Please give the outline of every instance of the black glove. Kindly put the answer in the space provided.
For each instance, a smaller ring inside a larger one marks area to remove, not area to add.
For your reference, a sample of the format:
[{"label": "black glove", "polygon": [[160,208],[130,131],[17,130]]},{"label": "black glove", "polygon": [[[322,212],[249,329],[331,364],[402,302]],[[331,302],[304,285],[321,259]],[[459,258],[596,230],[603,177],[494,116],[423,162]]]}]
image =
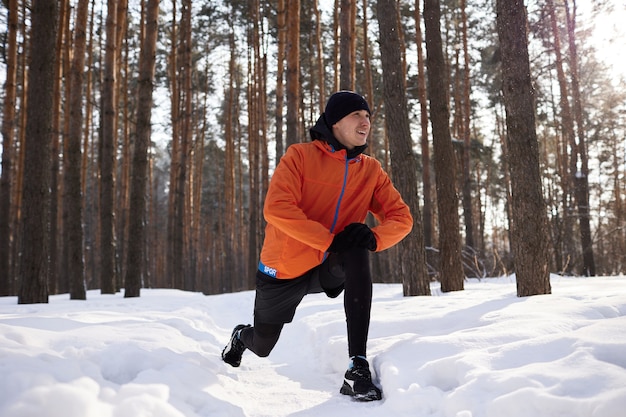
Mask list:
[{"label": "black glove", "polygon": [[338,253],[345,252],[355,246],[349,238],[348,234],[345,229],[335,235],[331,244],[328,249],[328,252],[334,253]]},{"label": "black glove", "polygon": [[342,231],[336,234],[327,252],[336,253],[344,252],[354,247],[362,247],[372,251],[376,250],[377,244],[376,239],[372,231],[366,224],[360,223],[353,223],[349,225]]},{"label": "black glove", "polygon": [[377,244],[375,236],[371,229],[365,224],[361,223],[352,223],[347,226],[344,230],[348,235],[348,240],[353,241],[353,246],[366,248],[371,251],[376,251]]}]

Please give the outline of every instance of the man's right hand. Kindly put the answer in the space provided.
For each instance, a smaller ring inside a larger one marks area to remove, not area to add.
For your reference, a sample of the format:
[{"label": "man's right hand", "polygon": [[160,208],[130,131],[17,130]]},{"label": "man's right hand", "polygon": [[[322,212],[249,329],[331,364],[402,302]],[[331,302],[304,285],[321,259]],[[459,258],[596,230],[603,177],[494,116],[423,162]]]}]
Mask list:
[{"label": "man's right hand", "polygon": [[351,223],[335,236],[327,252],[336,253],[344,252],[354,247],[362,247],[372,251],[376,250],[377,243],[374,235],[370,228],[366,224],[360,223]]}]

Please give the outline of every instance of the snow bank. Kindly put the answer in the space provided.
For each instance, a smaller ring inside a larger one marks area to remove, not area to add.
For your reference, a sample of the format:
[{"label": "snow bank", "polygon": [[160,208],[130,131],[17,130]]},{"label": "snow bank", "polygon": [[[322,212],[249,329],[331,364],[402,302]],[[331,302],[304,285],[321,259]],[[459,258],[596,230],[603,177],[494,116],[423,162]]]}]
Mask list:
[{"label": "snow bank", "polygon": [[49,304],[18,305],[15,296],[0,299],[0,417],[84,417],[307,416],[344,417],[348,415],[372,416],[505,417],[567,416],[572,417],[623,417],[626,401],[626,277],[566,278],[553,276],[552,295],[518,298],[512,277],[466,282],[465,291],[443,294],[434,283],[432,297],[403,298],[401,285],[375,284],[368,359],[384,390],[383,402],[358,404],[338,393],[348,361],[342,300],[318,295],[307,296],[269,358],[258,358],[246,351],[240,369],[223,364],[219,355],[235,324],[251,322],[254,292],[210,296],[171,290],[143,290],[139,299],[123,299],[123,294],[107,295],[89,291],[87,301],[69,300],[67,295],[52,296]]}]

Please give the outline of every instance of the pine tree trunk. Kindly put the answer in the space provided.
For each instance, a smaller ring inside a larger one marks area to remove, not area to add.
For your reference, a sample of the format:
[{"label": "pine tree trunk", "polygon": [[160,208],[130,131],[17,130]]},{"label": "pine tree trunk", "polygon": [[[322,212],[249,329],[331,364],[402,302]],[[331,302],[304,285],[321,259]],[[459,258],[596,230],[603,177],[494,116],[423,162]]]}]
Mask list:
[{"label": "pine tree trunk", "polygon": [[116,257],[116,280],[114,284],[117,291],[124,286],[123,280],[125,273],[128,240],[129,236],[128,230],[129,214],[130,174],[132,160],[131,153],[129,93],[131,89],[129,85],[129,56],[128,43],[124,42],[127,30],[128,0],[119,0],[117,5],[116,30],[116,65],[115,69],[117,106],[119,110],[119,117],[115,117],[115,126],[116,136],[120,137],[119,141],[121,145],[119,158],[116,158],[115,172],[120,174],[114,191],[116,198],[115,203]]},{"label": "pine tree trunk", "polygon": [[48,281],[50,294],[65,293],[69,291],[69,275],[58,273],[62,270],[67,270],[67,252],[61,237],[65,235],[65,231],[63,223],[67,215],[63,202],[64,184],[62,180],[61,163],[59,155],[66,150],[60,148],[66,144],[61,141],[66,137],[69,111],[64,119],[64,124],[61,123],[61,97],[68,93],[69,83],[66,83],[66,90],[61,92],[63,74],[69,73],[69,58],[71,48],[69,22],[69,0],[61,0],[59,4],[59,27],[57,31],[56,48],[58,56],[55,69],[53,90],[54,90],[52,129],[54,133],[51,144],[50,207],[50,275]]},{"label": "pine tree trunk", "polygon": [[575,171],[574,182],[575,196],[578,210],[580,234],[583,256],[583,275],[588,276],[596,276],[596,271],[590,222],[589,205],[589,174],[586,138],[583,116],[583,100],[580,87],[578,72],[578,66],[577,47],[575,39],[576,27],[576,1],[573,2],[574,9],[570,15],[569,9],[569,1],[564,1],[567,19],[569,46],[569,55],[571,70],[571,78],[575,118],[578,135],[578,143],[576,149],[580,158],[581,165],[580,170]]},{"label": "pine tree trunk", "polygon": [[354,0],[341,0],[339,17],[340,31],[340,80],[339,89],[344,90],[354,90],[354,68],[355,64],[352,59],[353,56],[352,51],[354,47],[355,39],[354,27],[352,25],[352,16],[355,5]]},{"label": "pine tree trunk", "polygon": [[383,90],[385,109],[385,119],[388,135],[392,138],[391,142],[392,174],[394,182],[400,193],[409,206],[414,220],[413,230],[399,245],[399,259],[404,296],[430,295],[430,285],[427,271],[423,235],[423,229],[419,205],[419,196],[417,188],[417,163],[412,148],[405,84],[405,74],[397,70],[401,65],[400,49],[396,15],[397,5],[395,0],[378,0],[377,7],[380,36],[381,59],[383,66]]},{"label": "pine tree trunk", "polygon": [[70,81],[71,93],[69,107],[69,133],[66,141],[65,170],[65,194],[64,203],[67,217],[64,222],[65,234],[66,239],[64,245],[68,257],[67,262],[67,274],[69,275],[71,299],[86,299],[86,293],[84,273],[82,189],[81,184],[81,151],[83,132],[83,111],[82,106],[86,41],[86,31],[89,6],[89,0],[80,0],[78,3],[75,23],[73,57],[70,74]]},{"label": "pine tree trunk", "polygon": [[50,152],[53,98],[53,83],[56,54],[55,40],[57,28],[58,6],[57,2],[45,0],[33,0],[31,11],[32,26],[31,51],[38,51],[30,56],[28,82],[29,87],[26,132],[24,177],[22,239],[20,265],[21,285],[18,298],[19,304],[48,303],[49,252],[50,164]]},{"label": "pine tree trunk", "polygon": [[146,207],[148,167],[148,150],[150,145],[151,131],[151,118],[153,98],[156,46],[158,28],[159,0],[148,0],[145,19],[145,35],[142,42],[139,66],[139,72],[137,98],[137,111],[136,120],[137,132],[135,141],[132,167],[133,173],[132,177],[130,198],[129,235],[125,281],[125,292],[124,297],[139,297],[142,280],[146,271],[145,257],[146,215]]},{"label": "pine tree trunk", "polygon": [[287,0],[287,44],[286,48],[287,56],[286,81],[287,114],[286,115],[286,147],[294,143],[298,143],[302,141],[299,119],[300,107],[300,63],[299,65],[300,53],[299,41],[300,33],[300,0]]},{"label": "pine tree trunk", "polygon": [[284,108],[285,86],[284,80],[285,74],[286,46],[287,40],[286,41],[287,30],[286,17],[287,13],[285,0],[278,0],[277,11],[277,58],[276,81],[276,113],[275,120],[276,126],[275,128],[276,132],[275,136],[276,144],[276,165],[284,153],[285,144],[283,131],[284,121]]},{"label": "pine tree trunk", "polygon": [[179,257],[182,250],[178,242],[182,245],[182,238],[181,234],[182,226],[179,222],[182,218],[179,214],[182,197],[184,190],[179,189],[181,172],[183,168],[182,143],[182,120],[180,116],[181,108],[180,78],[182,75],[179,71],[179,42],[176,6],[177,2],[173,0],[172,15],[171,46],[169,66],[171,98],[172,144],[168,204],[166,251],[166,278],[172,288],[182,289],[182,261]]},{"label": "pine tree trunk", "polygon": [[456,158],[452,144],[449,123],[449,111],[447,97],[448,89],[445,82],[446,67],[444,60],[440,27],[440,5],[439,0],[425,0],[424,7],[425,32],[427,53],[428,85],[428,90],[433,137],[434,164],[436,179],[439,228],[440,262],[440,274],[441,288],[443,292],[463,290],[464,279],[461,258],[461,244],[459,230],[458,207],[458,200],[456,190]]},{"label": "pine tree trunk", "polygon": [[[362,57],[363,65],[364,65],[365,85],[364,90],[360,93],[365,96],[365,97],[372,108],[376,108],[376,105],[374,101],[374,90],[372,70],[370,48],[369,28],[367,13],[364,12],[362,19],[363,43]],[[376,140],[372,140],[370,135],[368,150],[369,154],[376,157],[379,146]],[[367,11],[367,0],[362,0],[362,10]],[[372,116],[372,122],[373,124],[377,115],[375,110],[373,110],[374,114]],[[323,107],[321,107],[319,111],[323,111]]]},{"label": "pine tree trunk", "polygon": [[[319,92],[318,109],[319,113],[323,112],[326,98],[326,90],[325,86],[326,82],[326,73],[324,63],[324,49],[322,43],[322,26],[321,15],[318,4],[318,0],[314,0],[313,4],[315,19],[315,41],[314,39],[316,58],[316,67],[317,79],[315,83]],[[366,47],[364,47],[364,60],[366,60]]]},{"label": "pine tree trunk", "polygon": [[333,92],[339,90],[340,82],[340,25],[339,21],[340,11],[340,2],[343,0],[334,0],[333,15],[333,47],[332,52],[333,72],[332,70],[333,77],[332,90]]},{"label": "pine tree trunk", "polygon": [[475,241],[474,220],[472,201],[471,158],[471,134],[470,130],[471,120],[470,83],[470,67],[468,45],[468,28],[466,8],[466,0],[461,0],[461,14],[463,53],[463,67],[462,71],[463,76],[462,103],[462,129],[463,151],[462,167],[463,171],[462,179],[462,200],[465,230],[465,246],[469,249],[475,249],[476,245]]},{"label": "pine tree trunk", "polygon": [[420,10],[420,4],[422,0],[415,0],[415,7],[416,37],[418,67],[418,94],[420,109],[420,116],[421,136],[420,141],[422,169],[423,207],[422,213],[424,228],[424,241],[427,248],[433,246],[433,209],[432,204],[430,160],[430,151],[428,131],[428,117],[426,83],[425,66],[423,52],[423,39],[421,27],[422,16]]},{"label": "pine tree trunk", "polygon": [[[96,248],[94,243],[95,227],[92,214],[93,208],[97,206],[97,198],[92,198],[92,188],[89,186],[93,183],[94,173],[98,171],[93,165],[94,145],[96,136],[92,130],[92,122],[93,106],[92,102],[93,80],[97,78],[92,71],[87,71],[85,75],[85,92],[84,96],[85,104],[85,111],[83,137],[81,171],[81,183],[82,205],[83,215],[85,219],[90,219],[93,221],[85,222],[84,229],[85,277],[87,289],[97,288],[94,284],[98,277],[95,271],[95,256]],[[88,58],[86,65],[88,69],[93,67],[94,24],[95,8],[91,8],[91,10],[88,33],[89,33],[89,41],[85,51]]]},{"label": "pine tree trunk", "polygon": [[259,141],[258,135],[251,135],[249,139],[249,145],[248,152],[249,156],[248,160],[250,172],[249,179],[249,188],[250,196],[249,201],[248,224],[248,253],[246,277],[248,278],[248,283],[251,284],[258,266],[258,252],[259,240],[258,240],[260,224],[258,219],[262,210],[260,206],[259,173],[259,160],[258,156],[259,148]]},{"label": "pine tree trunk", "polygon": [[104,80],[102,95],[102,133],[100,149],[100,211],[101,265],[100,276],[101,290],[102,294],[112,294],[116,292],[115,245],[115,214],[114,193],[115,187],[114,172],[116,153],[116,141],[115,120],[117,116],[115,71],[116,67],[116,17],[117,0],[108,0],[106,27],[106,42]]},{"label": "pine tree trunk", "polygon": [[27,75],[32,43],[29,30],[26,27],[26,10],[27,6],[26,2],[22,2],[19,15],[24,16],[19,26],[20,32],[17,37],[22,36],[24,40],[23,47],[25,48],[24,53],[18,54],[19,58],[18,69],[21,69],[24,85],[20,92],[19,100],[23,103],[19,116],[17,124],[17,143],[15,149],[19,151],[16,156],[17,167],[14,171],[16,177],[15,182],[13,198],[15,208],[11,212],[12,222],[16,228],[14,234],[15,240],[13,244],[11,256],[13,260],[11,273],[14,278],[12,284],[15,288],[15,292],[19,294],[19,267],[21,252],[21,243],[23,234],[22,223],[23,215],[24,181],[26,157],[26,129],[28,113],[28,99],[30,92]]},{"label": "pine tree trunk", "polygon": [[[559,230],[559,241],[563,243],[564,255],[564,259],[571,259],[575,257],[573,244],[572,233],[575,218],[570,213],[573,209],[573,193],[578,161],[573,117],[569,100],[569,91],[565,74],[560,38],[553,1],[547,0],[546,4],[549,12],[555,52],[555,66],[559,88],[559,104],[561,112],[561,127],[563,138],[563,160],[561,176],[563,210],[561,224]],[[570,261],[566,266],[561,260],[563,256],[559,251],[558,262],[560,271],[564,268],[573,266]],[[568,143],[570,151],[568,159],[567,147]]]},{"label": "pine tree trunk", "polygon": [[191,0],[183,0],[181,14],[181,50],[180,54],[182,71],[180,75],[182,82],[182,102],[180,163],[177,189],[178,193],[175,203],[176,208],[174,252],[175,264],[175,275],[179,283],[178,289],[193,290],[187,266],[188,252],[187,238],[189,234],[188,205],[187,201],[189,196],[187,189],[189,174],[188,163],[192,138],[193,122],[192,114],[193,100],[192,84],[191,29]]},{"label": "pine tree trunk", "polygon": [[0,236],[4,237],[0,239],[0,296],[13,295],[13,282],[14,278],[11,269],[12,237],[14,233],[11,220],[12,190],[15,126],[16,120],[15,115],[16,93],[17,55],[17,42],[18,20],[17,0],[9,0],[8,5],[8,20],[6,54],[6,76],[1,133],[2,137],[2,163],[0,175]]},{"label": "pine tree trunk", "polygon": [[223,243],[225,247],[225,267],[223,285],[218,289],[228,292],[232,291],[232,285],[233,281],[230,277],[234,276],[235,261],[234,260],[235,220],[236,211],[235,206],[235,136],[234,121],[238,116],[236,113],[235,96],[236,98],[235,82],[237,67],[236,57],[237,53],[235,41],[235,32],[229,33],[230,52],[229,83],[225,92],[224,138],[225,144],[224,179],[223,197],[225,210],[221,215],[221,223],[223,223]]},{"label": "pine tree trunk", "polygon": [[[255,288],[255,275],[258,265],[258,257],[260,250],[262,223],[261,219],[263,203],[261,197],[264,193],[263,177],[264,165],[263,157],[264,149],[263,125],[262,120],[265,116],[262,97],[263,93],[263,65],[260,53],[260,40],[259,25],[253,24],[252,33],[250,37],[252,53],[250,57],[251,61],[249,65],[251,82],[248,89],[250,107],[249,112],[249,156],[250,178],[249,240],[248,247],[248,270],[246,274],[247,279],[243,284],[245,289]],[[253,14],[258,16],[258,1],[255,0]],[[293,16],[291,8],[289,14],[289,21]],[[288,74],[290,69],[288,63]]]},{"label": "pine tree trunk", "polygon": [[526,28],[527,22],[524,5],[521,0],[497,0],[497,26],[502,55],[503,96],[506,111],[507,131],[507,160],[510,168],[512,200],[511,235],[517,283],[517,295],[521,297],[538,294],[547,294],[551,292],[548,265],[548,239],[546,214],[541,187],[538,146],[535,124],[535,113],[528,52]]}]

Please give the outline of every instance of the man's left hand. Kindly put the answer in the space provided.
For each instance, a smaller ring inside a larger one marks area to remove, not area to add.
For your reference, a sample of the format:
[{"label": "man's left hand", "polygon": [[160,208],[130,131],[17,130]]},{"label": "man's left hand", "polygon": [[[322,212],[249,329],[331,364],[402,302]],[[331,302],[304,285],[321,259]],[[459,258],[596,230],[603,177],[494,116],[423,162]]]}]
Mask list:
[{"label": "man's left hand", "polygon": [[376,251],[377,244],[375,236],[371,229],[366,224],[360,223],[350,223],[343,231],[347,236],[348,241],[352,242],[354,246],[358,247],[362,247],[372,251]]}]

